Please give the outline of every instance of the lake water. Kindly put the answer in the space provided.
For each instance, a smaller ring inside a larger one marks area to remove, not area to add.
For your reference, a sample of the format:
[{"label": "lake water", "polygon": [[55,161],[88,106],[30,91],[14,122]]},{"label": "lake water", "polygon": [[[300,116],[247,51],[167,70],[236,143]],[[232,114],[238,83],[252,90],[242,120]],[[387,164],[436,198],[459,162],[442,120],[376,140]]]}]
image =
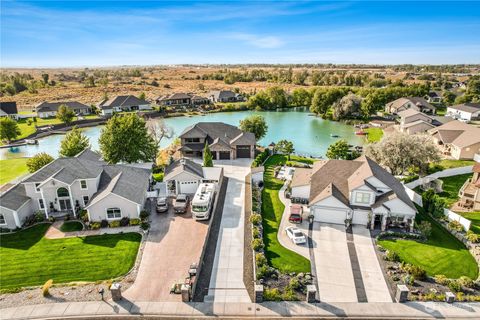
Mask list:
[{"label": "lake water", "polygon": [[[260,114],[264,116],[268,125],[268,131],[266,137],[259,141],[259,145],[265,145],[284,139],[294,142],[295,152],[303,155],[324,156],[327,149],[330,144],[341,138],[345,139],[351,144],[363,146],[364,138],[354,134],[355,129],[351,126],[342,123],[325,120],[312,116],[307,112],[293,111],[279,112],[263,112],[243,111],[241,112],[227,112],[207,114],[203,116],[181,117],[168,118],[164,120],[167,125],[173,128],[175,137],[179,135],[187,126],[204,121],[212,121],[223,122],[234,125],[238,125],[239,121],[252,114]],[[57,158],[59,147],[64,135],[54,135],[39,139],[39,144],[24,146],[13,149],[6,148],[0,149],[0,159],[6,159],[22,157],[30,157],[40,152],[45,152]],[[93,148],[98,151],[98,140],[102,126],[84,128],[85,135],[89,137]],[[162,147],[168,146],[173,139],[163,139]],[[337,134],[340,138],[332,138],[329,134]]]}]

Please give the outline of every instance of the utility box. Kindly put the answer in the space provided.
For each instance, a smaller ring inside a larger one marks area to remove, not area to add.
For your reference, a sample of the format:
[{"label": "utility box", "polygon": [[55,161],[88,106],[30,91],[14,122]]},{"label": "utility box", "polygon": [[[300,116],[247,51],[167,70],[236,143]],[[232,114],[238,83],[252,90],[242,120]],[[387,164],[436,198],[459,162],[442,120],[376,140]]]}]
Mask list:
[{"label": "utility box", "polygon": [[114,301],[118,301],[122,299],[121,286],[121,285],[122,284],[114,282],[116,283],[112,283],[111,287],[110,285],[110,290],[113,302]]},{"label": "utility box", "polygon": [[307,285],[307,294],[306,299],[307,303],[315,303],[316,301],[316,295],[317,291],[315,285]]},{"label": "utility box", "polygon": [[264,289],[263,285],[258,285],[257,283],[254,287],[255,292],[254,293],[254,297],[255,301],[253,302],[258,303],[264,302],[263,301],[263,297]]},{"label": "utility box", "polygon": [[181,289],[182,302],[189,302],[190,300],[190,285],[184,284],[182,284]]},{"label": "utility box", "polygon": [[397,285],[397,289],[396,293],[395,298],[396,301],[402,303],[407,301],[408,299],[409,288],[405,285]]},{"label": "utility box", "polygon": [[455,300],[455,294],[451,292],[446,292],[445,295],[445,301],[448,303],[453,303]]}]

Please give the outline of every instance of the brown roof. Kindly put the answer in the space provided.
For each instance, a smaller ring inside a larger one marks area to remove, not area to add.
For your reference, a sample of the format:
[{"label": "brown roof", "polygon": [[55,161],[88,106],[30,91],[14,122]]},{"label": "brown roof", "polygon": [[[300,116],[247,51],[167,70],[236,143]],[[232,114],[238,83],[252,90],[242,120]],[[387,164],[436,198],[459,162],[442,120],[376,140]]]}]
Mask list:
[{"label": "brown roof", "polygon": [[446,123],[438,127],[429,130],[429,133],[439,139],[444,143],[449,143],[461,148],[470,146],[474,144],[480,143],[480,128],[455,120]]},{"label": "brown roof", "polygon": [[312,174],[313,170],[312,169],[302,168],[296,168],[291,182],[291,187],[303,186],[311,184],[310,183],[310,178]]},{"label": "brown roof", "polygon": [[395,111],[397,110],[405,104],[410,101],[412,103],[418,106],[421,106],[428,109],[435,110],[436,108],[425,100],[424,98],[418,97],[407,97],[403,98],[400,98],[386,104],[387,107],[394,110]]}]

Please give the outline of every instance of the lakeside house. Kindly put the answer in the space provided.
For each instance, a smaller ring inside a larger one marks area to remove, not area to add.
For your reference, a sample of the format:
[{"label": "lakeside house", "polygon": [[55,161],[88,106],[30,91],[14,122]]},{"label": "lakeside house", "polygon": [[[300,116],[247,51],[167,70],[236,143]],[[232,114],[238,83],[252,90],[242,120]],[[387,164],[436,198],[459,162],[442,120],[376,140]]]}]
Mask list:
[{"label": "lakeside house", "polygon": [[411,108],[398,112],[397,115],[399,116],[400,124],[399,128],[401,132],[405,132],[409,134],[423,133],[435,127],[434,123],[434,119],[423,113],[412,108]]},{"label": "lakeside house", "polygon": [[0,196],[0,227],[11,229],[21,228],[27,217],[37,212],[45,213],[46,218],[62,216],[69,214],[76,216],[82,208],[86,210],[90,221],[113,220],[118,220],[123,217],[138,218],[143,208],[151,181],[151,170],[125,165],[111,165],[102,161],[100,154],[87,149],[74,157],[58,158],[27,177]]},{"label": "lakeside house", "polygon": [[222,103],[229,102],[240,102],[245,101],[245,98],[241,94],[233,92],[234,91],[228,90],[213,90],[215,91],[210,91],[208,94],[208,98],[211,102],[215,103],[218,102]]},{"label": "lakeside house", "polygon": [[444,155],[458,160],[462,159],[469,160],[473,159],[476,154],[480,153],[480,128],[471,125],[457,120],[453,120],[430,130],[428,132],[433,138],[435,142],[439,147],[441,151]]},{"label": "lakeside house", "polygon": [[480,103],[463,103],[465,104],[461,104],[447,107],[446,115],[456,119],[460,119],[466,121],[470,121],[480,119]]},{"label": "lakeside house", "polygon": [[296,168],[290,186],[292,199],[307,202],[314,221],[344,225],[348,219],[355,225],[370,226],[371,229],[378,228],[384,230],[390,227],[401,227],[409,230],[413,230],[415,217],[417,210],[407,194],[403,185],[392,175],[368,157],[363,156],[355,160],[322,160],[315,162],[313,168]]},{"label": "lakeside house", "polygon": [[35,106],[35,110],[39,118],[46,118],[55,117],[57,113],[60,106],[63,105],[71,109],[78,115],[87,115],[92,113],[92,109],[91,107],[77,101],[63,101],[61,102],[43,102]]},{"label": "lakeside house", "polygon": [[402,111],[409,109],[413,109],[420,112],[430,114],[435,114],[436,108],[428,102],[423,98],[419,97],[406,97],[404,98],[400,98],[386,104],[385,109],[386,112],[392,114],[397,114]]},{"label": "lakeside house", "polygon": [[188,93],[184,93],[180,92],[181,93],[174,93],[169,95],[161,96],[156,99],[156,103],[163,106],[182,107],[189,107],[203,105],[210,104],[210,99],[197,95]]},{"label": "lakeside house", "polygon": [[0,102],[0,117],[9,117],[16,120],[18,119],[18,113],[17,106],[16,102]]},{"label": "lakeside house", "polygon": [[213,159],[220,160],[242,158],[254,158],[256,142],[254,134],[249,132],[245,132],[234,126],[220,122],[200,122],[186,128],[179,137],[181,141],[181,146],[180,151],[184,157],[202,157],[204,146],[208,144],[213,156]]},{"label": "lakeside house", "polygon": [[106,116],[113,115],[114,112],[132,111],[141,110],[152,110],[153,108],[150,103],[143,99],[141,99],[132,95],[124,95],[120,96],[117,96],[113,98],[106,100],[101,101],[98,105],[98,107],[101,111],[102,116]]},{"label": "lakeside house", "polygon": [[459,192],[460,201],[459,204],[463,208],[474,211],[480,211],[480,162],[476,162],[472,169],[473,174],[472,178],[467,179],[463,186],[461,188]]}]

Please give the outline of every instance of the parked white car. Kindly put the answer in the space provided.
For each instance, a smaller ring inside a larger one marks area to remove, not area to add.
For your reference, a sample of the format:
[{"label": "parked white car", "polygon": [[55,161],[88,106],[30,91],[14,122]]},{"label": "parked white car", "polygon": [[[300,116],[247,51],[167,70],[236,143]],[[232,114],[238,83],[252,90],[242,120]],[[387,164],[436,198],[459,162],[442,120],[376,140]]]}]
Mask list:
[{"label": "parked white car", "polygon": [[297,228],[292,226],[285,228],[285,230],[287,235],[294,244],[302,244],[306,243],[306,238],[303,232]]}]

